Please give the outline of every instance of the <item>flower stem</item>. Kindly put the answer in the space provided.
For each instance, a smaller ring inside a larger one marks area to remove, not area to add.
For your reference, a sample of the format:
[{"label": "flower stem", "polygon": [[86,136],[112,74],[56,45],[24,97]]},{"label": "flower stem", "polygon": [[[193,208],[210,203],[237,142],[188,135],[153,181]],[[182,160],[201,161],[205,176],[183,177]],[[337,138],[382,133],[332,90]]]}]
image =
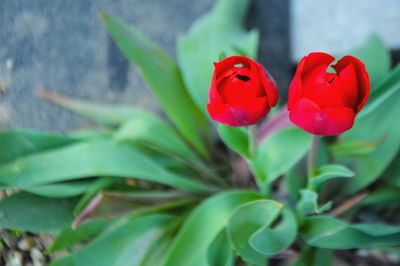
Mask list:
[{"label": "flower stem", "polygon": [[307,161],[307,174],[308,182],[307,188],[311,190],[314,190],[311,180],[315,174],[315,171],[317,166],[318,152],[319,148],[320,136],[314,135],[313,136],[310,151],[309,150]]},{"label": "flower stem", "polygon": [[256,154],[257,143],[258,137],[258,130],[257,125],[251,125],[249,126],[248,126],[249,144],[249,148],[250,156],[254,158]]},{"label": "flower stem", "polygon": [[258,139],[258,130],[257,125],[250,125],[249,127],[248,125],[249,147],[250,159],[247,161],[250,169],[255,179],[257,185],[261,194],[267,198],[271,197],[270,196],[270,188],[268,187],[262,174],[257,167],[258,167],[256,161],[256,155]]}]

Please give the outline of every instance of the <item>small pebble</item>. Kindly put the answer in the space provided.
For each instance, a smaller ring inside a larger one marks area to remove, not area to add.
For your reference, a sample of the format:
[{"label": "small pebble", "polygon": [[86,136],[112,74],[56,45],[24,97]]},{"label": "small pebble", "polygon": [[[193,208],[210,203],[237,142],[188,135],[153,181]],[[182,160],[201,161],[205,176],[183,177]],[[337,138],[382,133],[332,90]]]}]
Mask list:
[{"label": "small pebble", "polygon": [[33,247],[34,243],[32,239],[33,238],[27,237],[23,238],[18,242],[18,248],[23,251],[28,251]]},{"label": "small pebble", "polygon": [[356,250],[358,251],[356,252],[359,257],[367,257],[369,256],[369,252],[368,251],[363,249],[358,249],[360,250]]},{"label": "small pebble", "polygon": [[32,248],[30,252],[30,255],[33,262],[33,266],[43,266],[45,263],[45,258],[41,252],[36,248]]},{"label": "small pebble", "polygon": [[11,251],[8,255],[6,262],[6,266],[22,266],[23,264],[23,257],[22,253],[21,253],[17,251]]},{"label": "small pebble", "polygon": [[388,253],[387,255],[387,259],[392,263],[396,264],[400,264],[400,256],[398,254],[392,253]]}]

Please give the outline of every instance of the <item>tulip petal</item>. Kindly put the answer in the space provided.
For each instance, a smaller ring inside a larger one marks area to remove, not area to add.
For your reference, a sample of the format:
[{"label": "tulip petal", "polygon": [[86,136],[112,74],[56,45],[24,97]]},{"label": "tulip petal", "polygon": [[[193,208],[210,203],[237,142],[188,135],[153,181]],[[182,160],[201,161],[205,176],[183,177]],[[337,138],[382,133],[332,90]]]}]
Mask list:
[{"label": "tulip petal", "polygon": [[349,64],[353,65],[356,73],[358,86],[358,106],[355,108],[357,113],[360,111],[367,101],[370,93],[370,84],[369,77],[364,65],[360,60],[355,57],[351,56],[344,56],[344,57],[340,59],[334,67],[337,72],[339,72],[346,68]]},{"label": "tulip petal", "polygon": [[307,99],[301,99],[290,113],[289,117],[292,122],[304,130],[310,133],[317,135],[322,135],[326,136],[337,135],[349,129],[353,126],[354,122],[355,114],[352,108],[345,107],[330,107],[321,109],[313,102]]},{"label": "tulip petal", "polygon": [[207,106],[208,111],[212,119],[220,123],[230,126],[244,126],[254,124],[261,120],[265,115],[269,112],[270,108],[267,97],[262,97],[260,98],[255,98],[244,101],[238,104],[232,105],[228,104],[208,103]]}]

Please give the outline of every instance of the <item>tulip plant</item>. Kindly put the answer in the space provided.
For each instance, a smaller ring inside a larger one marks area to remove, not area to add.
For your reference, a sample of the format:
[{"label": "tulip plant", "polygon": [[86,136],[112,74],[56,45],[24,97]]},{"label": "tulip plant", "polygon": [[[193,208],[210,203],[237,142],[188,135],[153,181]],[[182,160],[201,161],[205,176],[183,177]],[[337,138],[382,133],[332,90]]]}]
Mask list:
[{"label": "tulip plant", "polygon": [[[24,130],[14,130],[0,133],[0,187],[12,194],[0,202],[0,228],[37,233],[46,232],[54,234],[54,242],[46,252],[51,255],[64,251],[50,262],[55,266],[108,266],[113,265],[172,266],[285,265],[309,266],[331,265],[337,260],[356,265],[357,250],[381,252],[382,256],[394,256],[399,253],[400,235],[399,217],[393,214],[400,206],[399,148],[400,144],[400,67],[391,68],[389,53],[378,37],[372,35],[363,46],[356,48],[337,61],[330,55],[320,52],[310,53],[300,61],[289,88],[282,88],[256,59],[258,44],[258,31],[245,31],[242,25],[249,2],[245,0],[219,0],[210,12],[198,20],[194,26],[177,40],[177,62],[133,27],[106,13],[101,13],[101,18],[108,32],[122,52],[132,64],[139,68],[147,85],[159,102],[165,116],[126,106],[110,106],[69,99],[47,91],[38,91],[38,96],[95,122],[98,126],[62,135]],[[288,105],[277,101],[288,91]]]}]

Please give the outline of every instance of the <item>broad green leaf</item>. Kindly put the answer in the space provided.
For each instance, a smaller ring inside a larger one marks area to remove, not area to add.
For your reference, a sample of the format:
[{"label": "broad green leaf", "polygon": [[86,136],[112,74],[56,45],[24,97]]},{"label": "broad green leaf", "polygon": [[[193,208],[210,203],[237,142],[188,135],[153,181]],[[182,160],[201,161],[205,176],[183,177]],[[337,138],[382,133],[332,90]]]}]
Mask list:
[{"label": "broad green leaf", "polygon": [[68,136],[81,141],[103,140],[107,140],[111,138],[112,136],[111,132],[102,129],[94,128],[84,128],[75,131],[69,132]]},{"label": "broad green leaf", "polygon": [[196,192],[205,192],[213,190],[196,180],[176,175],[169,172],[144,155],[129,147],[124,146],[109,142],[92,142],[72,145],[59,149],[24,157],[7,164],[0,166],[0,183],[7,186],[16,187],[23,189],[55,182],[77,179],[95,176],[107,176],[129,178],[135,178],[171,186],[187,191]]},{"label": "broad green leaf", "polygon": [[123,143],[132,143],[138,145],[145,145],[168,155],[178,156],[190,160],[199,160],[195,153],[191,150],[178,134],[174,128],[156,116],[146,114],[146,116],[139,116],[133,117],[127,122],[122,125],[114,135],[114,140]]},{"label": "broad green leaf", "polygon": [[218,133],[223,142],[232,150],[245,158],[249,158],[250,157],[249,150],[249,138],[247,133],[244,128],[235,127],[231,127],[220,124],[218,126]]},{"label": "broad green leaf", "polygon": [[383,177],[387,183],[398,188],[400,188],[400,166],[399,168],[400,162],[400,153],[398,153],[394,160],[392,162],[383,174]]},{"label": "broad green leaf", "polygon": [[333,261],[333,253],[331,250],[325,249],[319,249],[311,247],[305,247],[305,248],[302,252],[299,258],[293,265],[294,266],[322,266],[320,265],[327,266],[331,266]]},{"label": "broad green leaf", "polygon": [[72,198],[70,199],[58,199],[42,197],[24,192],[20,192],[4,199],[0,203],[0,228],[15,229],[32,232],[56,232],[67,227],[72,223],[73,217],[72,212],[77,200]]},{"label": "broad green leaf", "polygon": [[207,256],[209,265],[212,266],[233,266],[235,262],[235,259],[232,248],[228,240],[226,231],[223,229],[214,240],[210,246],[208,250]]},{"label": "broad green leaf", "polygon": [[64,229],[57,237],[47,251],[50,253],[74,247],[75,245],[92,240],[94,238],[98,235],[107,227],[108,223],[104,220],[93,220],[85,223],[81,225],[76,229],[68,228]]},{"label": "broad green leaf", "polygon": [[76,140],[69,137],[59,136],[51,134],[31,131],[17,131],[12,131],[0,132],[0,163],[5,163],[13,160],[21,156],[24,156],[38,152],[45,151],[68,145],[72,143]]},{"label": "broad green leaf", "polygon": [[145,80],[152,91],[158,99],[164,111],[184,137],[203,155],[207,155],[207,150],[204,144],[204,138],[208,140],[209,136],[207,121],[205,117],[194,103],[184,85],[179,68],[171,57],[166,54],[158,47],[133,27],[129,26],[122,21],[105,13],[101,13],[101,17],[109,33],[123,53],[131,63],[139,67]]},{"label": "broad green leaf", "polygon": [[208,266],[207,253],[210,246],[219,233],[224,229],[228,222],[229,218],[239,205],[255,200],[260,199],[259,195],[253,192],[243,191],[228,191],[214,196],[208,199],[191,212],[189,216],[184,223],[170,247],[164,265],[167,266],[186,265],[197,266]]},{"label": "broad green leaf", "polygon": [[378,83],[386,76],[390,69],[391,63],[390,56],[390,52],[388,48],[384,44],[382,40],[376,34],[372,34],[362,46],[352,51],[351,54],[355,56],[359,59],[364,63],[370,78],[370,81],[373,87]]},{"label": "broad green leaf", "polygon": [[349,178],[354,176],[355,174],[351,170],[344,166],[335,164],[331,164],[329,165],[325,165],[318,168],[316,174],[310,179],[311,183],[315,186],[317,186],[331,179],[338,178]]},{"label": "broad green leaf", "polygon": [[293,213],[288,208],[284,208],[281,213],[281,221],[277,225],[267,224],[262,228],[257,231],[250,237],[249,242],[250,246],[256,251],[260,253],[268,256],[277,254],[283,251],[291,245],[294,241],[296,237],[297,233],[297,222],[295,217]]},{"label": "broad green leaf", "polygon": [[341,135],[341,139],[346,141],[353,140],[371,141],[382,140],[376,148],[370,153],[357,156],[339,156],[335,158],[337,162],[344,165],[349,165],[356,174],[354,178],[345,180],[342,191],[347,194],[351,194],[367,186],[376,180],[390,164],[395,157],[399,150],[400,146],[399,135],[400,137],[400,124],[395,122],[400,115],[400,109],[397,107],[400,106],[400,90],[398,90],[391,97],[387,98],[372,112],[362,117],[357,118],[353,128],[347,132]]},{"label": "broad green leaf", "polygon": [[400,188],[396,187],[382,187],[368,194],[358,205],[362,207],[367,206],[376,206],[389,207],[393,205],[397,207],[400,202]]},{"label": "broad green leaf", "polygon": [[[268,257],[276,254],[287,248],[295,239],[297,232],[297,223],[292,213],[281,204],[277,202],[269,200],[257,200],[240,206],[234,213],[229,220],[227,228],[228,237],[236,252],[248,263],[256,265],[265,265]],[[282,218],[278,225],[272,226],[273,222],[280,216],[282,214]]]},{"label": "broad green leaf", "polygon": [[206,14],[193,24],[189,32],[183,35],[178,38],[177,50],[178,62],[182,72],[184,80],[192,97],[199,108],[206,114],[206,109],[207,97],[213,69],[213,62],[217,62],[222,51],[226,55],[244,54],[251,57],[255,57],[257,53],[258,43],[258,32],[255,30],[248,32],[242,27],[250,2],[249,0],[218,0],[211,11]]},{"label": "broad green leaf", "polygon": [[379,140],[377,141],[370,141],[370,142],[359,140],[342,140],[329,146],[329,151],[335,156],[346,156],[361,155],[368,154],[374,151],[379,144],[380,144]]},{"label": "broad green leaf", "polygon": [[51,102],[83,117],[93,121],[101,125],[108,127],[116,127],[133,117],[144,114],[144,112],[138,109],[133,108],[128,106],[124,106],[118,105],[118,106],[95,103],[67,98],[50,92],[44,91],[39,91],[38,96]]},{"label": "broad green leaf", "polygon": [[400,227],[381,224],[349,224],[341,220],[325,216],[317,216],[315,217],[307,218],[301,228],[301,235],[308,245],[321,248],[334,249],[347,249],[373,247],[400,245]]},{"label": "broad green leaf", "polygon": [[320,208],[318,205],[318,194],[314,191],[306,189],[304,189],[300,191],[300,193],[301,197],[297,204],[296,208],[298,212],[299,212],[303,215],[312,214],[316,213],[319,214],[324,212],[330,209],[332,205],[332,202],[328,202],[323,205]]},{"label": "broad green leaf", "polygon": [[361,111],[358,116],[360,118],[372,112],[377,108],[389,98],[396,94],[400,89],[400,64],[395,67],[379,85],[376,90],[372,91],[369,97],[366,105]]},{"label": "broad green leaf", "polygon": [[43,185],[26,188],[23,190],[34,194],[47,197],[61,198],[77,196],[86,193],[94,181],[83,180],[79,180],[81,181],[76,181],[57,183]]},{"label": "broad green leaf", "polygon": [[83,248],[70,255],[54,261],[50,264],[54,266],[129,266],[137,265],[145,253],[150,244],[160,236],[165,228],[171,222],[173,218],[167,215],[156,214],[133,219],[124,219],[114,224],[108,228],[98,237]]},{"label": "broad green leaf", "polygon": [[290,129],[285,129],[278,132],[265,139],[258,148],[256,158],[257,169],[261,169],[262,175],[267,183],[270,183],[293,167],[307,152],[311,144],[311,135],[297,128],[288,128]]}]

